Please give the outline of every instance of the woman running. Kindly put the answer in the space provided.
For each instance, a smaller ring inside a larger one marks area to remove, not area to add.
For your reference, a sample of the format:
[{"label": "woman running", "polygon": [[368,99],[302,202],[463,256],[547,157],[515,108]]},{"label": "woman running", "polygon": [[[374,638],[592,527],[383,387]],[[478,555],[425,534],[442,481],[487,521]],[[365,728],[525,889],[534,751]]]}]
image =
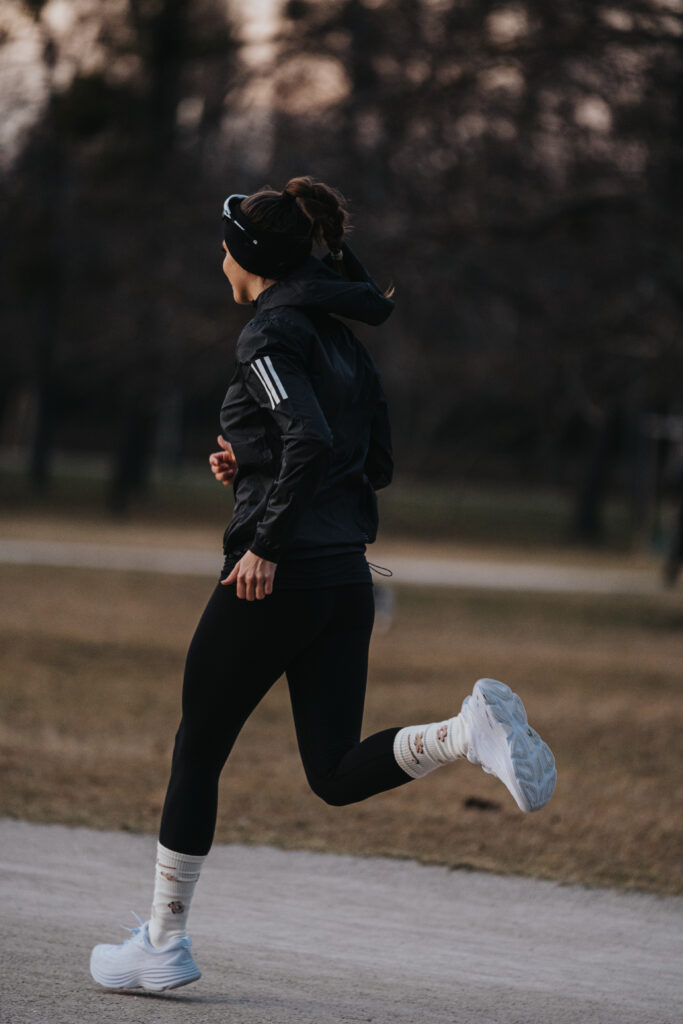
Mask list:
[{"label": "woman running", "polygon": [[[267,691],[284,672],[287,678],[301,759],[312,790],[327,803],[340,807],[407,783],[462,757],[499,777],[524,812],[539,810],[551,797],[556,777],[553,754],[528,723],[522,702],[505,684],[489,679],[478,680],[458,715],[436,723],[389,728],[360,741],[374,601],[365,547],[375,539],[377,527],[376,491],[392,481],[392,458],[387,408],[377,369],[342,317],[378,326],[390,315],[394,303],[380,291],[344,240],[347,212],[341,194],[311,177],[295,177],[279,192],[267,188],[248,196],[231,194],[223,207],[223,269],[238,304],[252,304],[255,314],[238,337],[236,369],[221,409],[220,450],[209,457],[216,480],[234,486],[234,512],[224,537],[225,566],[189,647],[184,677],[181,718],[161,821],[151,916],[122,945],[96,945],[90,963],[93,979],[110,989],[141,987],[156,991],[182,986],[200,977],[186,930],[192,895],[215,830],[219,776],[242,726]],[[321,261],[311,253],[314,241],[330,251]]]}]

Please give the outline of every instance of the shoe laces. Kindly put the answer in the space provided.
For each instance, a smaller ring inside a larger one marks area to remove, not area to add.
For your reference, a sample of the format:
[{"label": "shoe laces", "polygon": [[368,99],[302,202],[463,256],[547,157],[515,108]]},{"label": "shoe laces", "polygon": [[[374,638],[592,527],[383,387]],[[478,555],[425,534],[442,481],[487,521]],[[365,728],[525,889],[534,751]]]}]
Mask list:
[{"label": "shoe laces", "polygon": [[[128,942],[132,941],[136,936],[140,935],[143,931],[145,923],[135,911],[131,911],[131,912],[138,922],[138,927],[134,928],[131,928],[127,926],[119,926],[130,933],[129,939],[124,940],[124,945]],[[192,947],[192,940],[189,935],[185,935],[176,940],[177,944],[188,950]]]},{"label": "shoe laces", "polygon": [[132,940],[136,935],[140,933],[144,927],[144,922],[136,912],[131,910],[131,912],[138,922],[138,926],[134,928],[129,927],[124,925],[119,926],[130,933],[129,939],[124,941],[128,942]]}]

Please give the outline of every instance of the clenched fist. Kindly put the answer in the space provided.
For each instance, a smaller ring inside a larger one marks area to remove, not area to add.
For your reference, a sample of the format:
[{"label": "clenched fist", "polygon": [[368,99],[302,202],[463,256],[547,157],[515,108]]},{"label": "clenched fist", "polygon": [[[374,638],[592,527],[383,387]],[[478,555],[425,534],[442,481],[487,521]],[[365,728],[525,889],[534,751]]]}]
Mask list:
[{"label": "clenched fist", "polygon": [[225,441],[222,436],[218,436],[217,440],[221,450],[213,453],[209,457],[209,462],[211,470],[217,481],[221,483],[225,486],[232,484],[237,471],[237,463],[232,446],[229,442]]}]

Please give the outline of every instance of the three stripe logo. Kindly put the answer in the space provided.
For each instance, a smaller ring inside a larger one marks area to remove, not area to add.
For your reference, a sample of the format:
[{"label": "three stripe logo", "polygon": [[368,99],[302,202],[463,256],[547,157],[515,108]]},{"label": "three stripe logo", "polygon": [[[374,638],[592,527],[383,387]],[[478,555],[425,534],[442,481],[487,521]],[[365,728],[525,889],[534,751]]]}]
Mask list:
[{"label": "three stripe logo", "polygon": [[289,397],[277,373],[269,356],[262,358],[257,359],[250,365],[258,377],[265,390],[273,410],[284,399]]}]

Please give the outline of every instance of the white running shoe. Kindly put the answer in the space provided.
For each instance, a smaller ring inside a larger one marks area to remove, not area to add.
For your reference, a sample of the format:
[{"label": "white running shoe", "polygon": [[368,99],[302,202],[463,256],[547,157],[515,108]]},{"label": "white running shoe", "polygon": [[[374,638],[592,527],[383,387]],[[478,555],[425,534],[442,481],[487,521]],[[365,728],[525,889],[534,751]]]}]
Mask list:
[{"label": "white running shoe", "polygon": [[464,700],[461,712],[469,728],[468,760],[474,764],[480,764],[485,771],[498,777],[506,786],[523,812],[539,811],[550,799],[554,790],[557,776],[554,757],[549,747],[529,725],[522,700],[506,685],[493,679],[480,679],[474,686],[473,693]]},{"label": "white running shoe", "polygon": [[108,989],[128,989],[141,988],[151,991],[162,991],[183,986],[201,977],[201,973],[190,952],[191,940],[188,935],[175,939],[162,948],[154,948],[149,940],[148,922],[143,923],[139,917],[140,927],[131,930],[131,936],[121,944],[100,944],[93,948],[90,961],[90,971],[94,980]]}]

